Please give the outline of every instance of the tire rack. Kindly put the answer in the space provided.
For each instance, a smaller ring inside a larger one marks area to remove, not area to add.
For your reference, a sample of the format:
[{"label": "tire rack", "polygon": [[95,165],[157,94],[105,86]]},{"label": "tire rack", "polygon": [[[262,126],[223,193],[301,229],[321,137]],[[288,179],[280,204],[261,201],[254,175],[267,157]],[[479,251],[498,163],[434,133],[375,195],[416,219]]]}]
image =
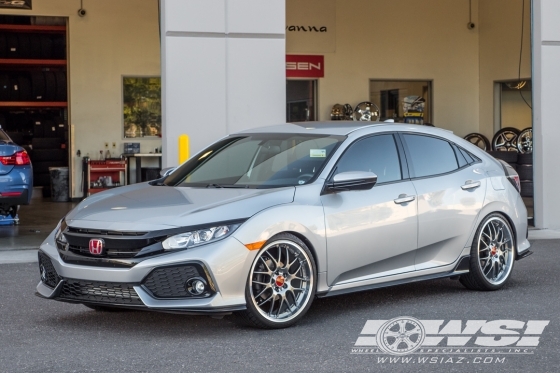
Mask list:
[{"label": "tire rack", "polygon": [[68,28],[64,25],[31,25],[31,17],[18,16],[15,24],[0,24],[0,97],[0,124],[12,139],[27,150],[32,161],[34,172],[34,186],[43,186],[43,197],[50,197],[50,179],[48,167],[68,166],[68,132],[67,117],[68,98],[66,34]]}]

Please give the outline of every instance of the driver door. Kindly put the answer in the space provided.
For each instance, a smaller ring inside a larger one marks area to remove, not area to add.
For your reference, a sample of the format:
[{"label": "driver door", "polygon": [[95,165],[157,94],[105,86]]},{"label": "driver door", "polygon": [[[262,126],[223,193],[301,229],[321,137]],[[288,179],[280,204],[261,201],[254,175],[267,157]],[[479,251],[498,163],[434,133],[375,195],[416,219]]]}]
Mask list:
[{"label": "driver door", "polygon": [[408,178],[408,172],[400,158],[396,140],[392,134],[381,134],[363,138],[351,144],[338,161],[333,176],[341,172],[356,171],[367,171],[375,173],[379,178],[376,184],[371,190],[348,191],[326,194],[321,197],[324,208],[326,226],[328,265],[328,282],[330,286],[337,283],[357,281],[394,274],[413,271],[415,252],[417,245],[417,204],[415,187]]}]

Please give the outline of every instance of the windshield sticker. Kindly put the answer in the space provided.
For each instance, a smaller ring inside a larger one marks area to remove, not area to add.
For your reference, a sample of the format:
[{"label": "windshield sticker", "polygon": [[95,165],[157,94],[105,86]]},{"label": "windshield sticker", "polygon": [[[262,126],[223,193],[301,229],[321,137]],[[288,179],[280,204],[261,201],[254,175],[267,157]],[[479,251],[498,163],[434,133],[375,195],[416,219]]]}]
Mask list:
[{"label": "windshield sticker", "polygon": [[325,158],[326,156],[326,149],[310,149],[310,157],[321,158]]}]

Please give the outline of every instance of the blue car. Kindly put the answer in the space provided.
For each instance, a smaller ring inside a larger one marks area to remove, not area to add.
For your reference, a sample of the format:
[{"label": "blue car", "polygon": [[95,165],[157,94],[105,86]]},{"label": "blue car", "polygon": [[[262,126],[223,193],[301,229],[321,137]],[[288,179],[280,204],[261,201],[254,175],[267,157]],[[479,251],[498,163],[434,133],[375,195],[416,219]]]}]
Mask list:
[{"label": "blue car", "polygon": [[15,219],[16,218],[18,206],[29,204],[32,196],[33,180],[33,175],[31,162],[28,153],[21,147],[15,144],[9,136],[0,128],[0,223]]}]

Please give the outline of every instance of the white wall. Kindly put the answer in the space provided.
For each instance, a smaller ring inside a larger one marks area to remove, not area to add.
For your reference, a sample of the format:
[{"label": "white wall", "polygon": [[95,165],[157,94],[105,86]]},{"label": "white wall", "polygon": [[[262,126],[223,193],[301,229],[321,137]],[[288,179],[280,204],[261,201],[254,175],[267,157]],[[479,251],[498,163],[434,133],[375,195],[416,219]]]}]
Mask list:
[{"label": "white wall", "polygon": [[[494,133],[494,81],[518,80],[519,68],[519,57],[521,41],[521,30],[522,0],[480,0],[479,5],[480,73],[480,115],[479,119],[481,132],[491,140]],[[502,117],[502,126],[527,128],[531,125],[531,110],[521,99],[517,100],[513,97],[506,97],[506,118]],[[525,0],[525,9],[523,43],[523,51],[521,65],[521,78],[531,78],[531,0]],[[526,99],[531,96],[524,92]],[[517,115],[508,117],[508,113]]]},{"label": "white wall", "polygon": [[[325,53],[325,78],[319,80],[318,88],[319,102],[319,119],[329,120],[331,105],[349,103],[353,106],[360,102],[369,100],[369,79],[412,79],[433,80],[433,124],[449,129],[461,136],[478,131],[479,103],[478,97],[479,59],[479,40],[478,27],[471,31],[467,27],[469,13],[468,0],[398,0],[394,1],[380,0],[336,0],[336,53]],[[473,21],[478,24],[478,2],[473,0]],[[287,9],[288,23],[291,10]]]},{"label": "white wall", "polygon": [[277,124],[285,121],[285,0],[162,0],[163,131],[163,167],[178,165],[178,136],[186,133],[190,139],[190,155],[194,154],[209,144],[230,133],[249,128]]},{"label": "white wall", "polygon": [[560,72],[558,68],[560,64],[560,29],[557,24],[560,17],[560,3],[556,0],[533,0],[534,19],[533,38],[533,60],[534,66],[533,89],[533,121],[535,204],[535,227],[542,228],[560,229],[560,199],[557,192],[560,184],[560,173],[558,173],[558,161],[560,154],[557,140],[560,136],[560,128],[558,124],[558,88],[560,84]]},{"label": "white wall", "polygon": [[31,11],[10,11],[3,9],[0,12],[25,15],[60,16],[69,17],[69,67],[69,124],[74,126],[75,143],[72,153],[74,165],[72,197],[81,197],[81,160],[75,156],[77,149],[81,150],[82,156],[99,154],[99,150],[105,151],[104,143],[109,141],[111,152],[116,153],[111,146],[116,141],[118,154],[123,152],[122,142],[141,142],[141,151],[148,152],[161,145],[161,140],[139,140],[123,139],[122,108],[122,75],[160,75],[160,50],[158,24],[158,4],[156,0],[96,0],[83,2],[88,15],[82,18],[77,15],[80,1],[60,0],[35,0]]}]

